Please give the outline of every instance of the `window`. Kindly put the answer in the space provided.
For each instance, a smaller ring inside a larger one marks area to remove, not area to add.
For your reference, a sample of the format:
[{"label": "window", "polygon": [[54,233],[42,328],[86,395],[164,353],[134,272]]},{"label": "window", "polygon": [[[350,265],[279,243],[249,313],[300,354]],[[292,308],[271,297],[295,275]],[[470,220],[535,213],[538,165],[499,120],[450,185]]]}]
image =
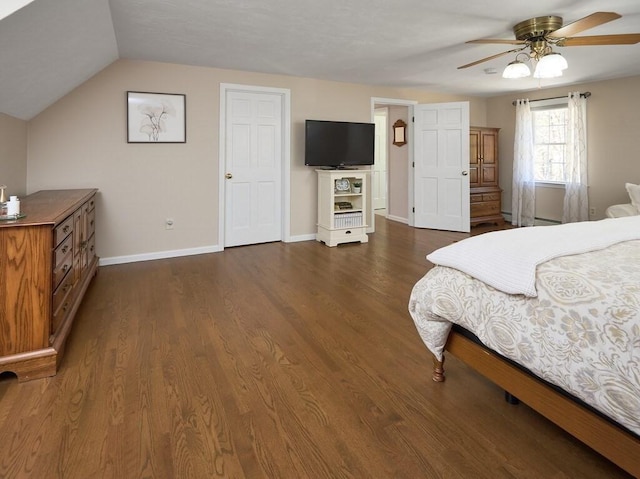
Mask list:
[{"label": "window", "polygon": [[566,103],[561,105],[554,105],[537,108],[532,108],[534,136],[535,178],[536,182],[565,183],[565,153],[568,109]]}]

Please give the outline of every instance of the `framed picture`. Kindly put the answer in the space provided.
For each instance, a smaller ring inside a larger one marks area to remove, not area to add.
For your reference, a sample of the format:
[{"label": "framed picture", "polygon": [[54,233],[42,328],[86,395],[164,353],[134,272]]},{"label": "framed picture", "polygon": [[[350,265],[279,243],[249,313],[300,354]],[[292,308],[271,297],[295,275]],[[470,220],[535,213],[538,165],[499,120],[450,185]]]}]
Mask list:
[{"label": "framed picture", "polygon": [[127,143],[186,143],[186,94],[174,94],[143,92],[127,91]]},{"label": "framed picture", "polygon": [[397,146],[402,146],[407,143],[406,138],[406,128],[407,124],[403,120],[399,119],[393,125],[393,130],[394,134],[393,139],[393,144]]}]

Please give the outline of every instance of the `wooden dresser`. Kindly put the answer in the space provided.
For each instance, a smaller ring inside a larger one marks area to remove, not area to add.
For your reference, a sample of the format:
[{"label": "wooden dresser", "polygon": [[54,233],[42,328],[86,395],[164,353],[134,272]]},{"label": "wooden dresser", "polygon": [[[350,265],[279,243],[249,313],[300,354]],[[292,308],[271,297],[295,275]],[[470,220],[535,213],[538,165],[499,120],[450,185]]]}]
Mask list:
[{"label": "wooden dresser", "polygon": [[498,225],[504,224],[504,218],[501,213],[501,197],[502,191],[498,184],[498,128],[470,127],[470,222],[472,227],[482,223],[494,223]]},{"label": "wooden dresser", "polygon": [[55,375],[63,354],[65,343],[71,329],[74,317],[85,293],[97,270],[98,258],[95,253],[95,205],[96,189],[40,191],[21,199],[21,212],[25,217],[18,220],[0,221],[0,372],[11,371],[22,381]]}]

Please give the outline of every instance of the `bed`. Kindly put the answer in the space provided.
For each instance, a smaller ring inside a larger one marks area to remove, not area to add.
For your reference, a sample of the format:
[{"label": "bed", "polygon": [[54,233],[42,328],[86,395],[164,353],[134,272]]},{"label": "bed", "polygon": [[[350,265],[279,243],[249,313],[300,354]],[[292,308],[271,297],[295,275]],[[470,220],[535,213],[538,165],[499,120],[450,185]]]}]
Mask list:
[{"label": "bed", "polygon": [[433,380],[444,381],[444,350],[448,351],[633,475],[640,478],[640,216],[564,225],[524,228],[488,233],[469,238],[436,251],[426,257],[435,265],[414,287],[409,302],[409,311],[421,338],[434,357]]}]

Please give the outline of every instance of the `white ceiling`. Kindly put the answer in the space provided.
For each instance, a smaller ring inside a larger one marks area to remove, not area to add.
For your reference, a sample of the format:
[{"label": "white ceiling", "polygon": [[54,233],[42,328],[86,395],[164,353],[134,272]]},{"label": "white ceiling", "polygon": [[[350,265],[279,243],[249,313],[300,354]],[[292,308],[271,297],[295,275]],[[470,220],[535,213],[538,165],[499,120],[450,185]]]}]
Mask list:
[{"label": "white ceiling", "polygon": [[[628,46],[569,47],[559,50],[569,62],[569,68],[560,79],[539,81],[532,79],[506,80],[499,74],[514,55],[509,55],[460,71],[458,66],[510,49],[508,45],[471,45],[464,42],[482,37],[513,38],[512,25],[535,16],[559,15],[568,23],[597,11],[616,11],[622,18],[579,34],[590,35],[640,32],[640,0],[475,0],[35,0],[0,21],[0,112],[22,119],[31,118],[118,58],[136,59],[282,74],[348,82],[416,88],[434,91],[489,96],[518,91],[636,75],[640,75],[640,44]],[[486,74],[484,69],[494,67],[497,74]]]}]

